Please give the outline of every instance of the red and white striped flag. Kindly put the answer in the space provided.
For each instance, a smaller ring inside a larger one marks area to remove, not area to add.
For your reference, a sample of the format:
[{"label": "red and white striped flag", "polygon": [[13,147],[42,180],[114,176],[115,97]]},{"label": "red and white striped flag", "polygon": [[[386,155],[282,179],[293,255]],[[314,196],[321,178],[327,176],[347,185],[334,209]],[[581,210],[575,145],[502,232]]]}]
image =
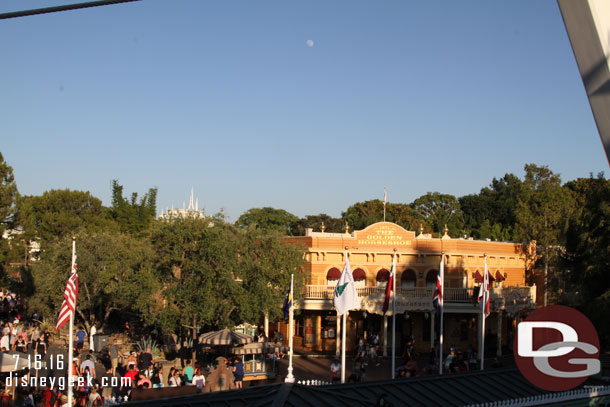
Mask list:
[{"label": "red and white striped flag", "polygon": [[72,267],[72,272],[67,284],[64,294],[64,298],[57,323],[56,328],[57,331],[67,322],[70,320],[71,315],[74,315],[78,292],[78,283],[77,268],[76,257],[75,255]]},{"label": "red and white striped flag", "polygon": [[385,187],[384,188],[384,192],[383,203],[384,213],[385,211],[387,199],[387,191]]}]

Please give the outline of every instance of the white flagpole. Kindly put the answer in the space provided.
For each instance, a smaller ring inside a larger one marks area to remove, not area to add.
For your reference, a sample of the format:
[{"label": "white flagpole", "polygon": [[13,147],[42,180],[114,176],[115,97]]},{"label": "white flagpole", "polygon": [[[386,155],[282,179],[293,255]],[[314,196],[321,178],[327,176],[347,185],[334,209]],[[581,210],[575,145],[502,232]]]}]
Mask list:
[{"label": "white flagpole", "polygon": [[392,371],[391,376],[393,380],[395,377],[395,362],[396,358],[395,357],[396,349],[395,345],[396,333],[396,303],[395,299],[396,295],[396,253],[397,249],[394,247],[394,253],[392,269],[393,267],[392,286],[393,308],[392,331]]},{"label": "white flagpole", "polygon": [[441,277],[441,299],[442,303],[440,305],[440,325],[439,348],[439,374],[442,375],[443,373],[443,343],[444,335],[443,337],[444,319],[444,299],[445,301],[444,294],[444,252],[441,252],[441,271],[440,269]]},{"label": "white flagpole", "polygon": [[294,298],[293,289],[293,279],[294,275],[291,273],[290,297],[291,296],[290,300],[291,302],[289,309],[289,360],[288,373],[285,382],[294,383],[295,379],[293,373],[293,322],[294,324],[293,317]]},{"label": "white flagpole", "polygon": [[487,289],[486,284],[488,282],[487,269],[487,257],[485,254],[484,263],[484,268],[483,283],[481,289],[483,290],[483,294],[481,300],[481,317],[482,321],[481,326],[481,333],[480,362],[480,371],[484,370],[484,362],[485,340],[485,321],[486,319],[485,312],[487,297],[488,295],[486,289]]},{"label": "white flagpole", "polygon": [[345,383],[345,353],[346,343],[345,345],[346,337],[346,321],[349,311],[348,311],[343,314],[342,318],[341,337],[341,384]]},{"label": "white flagpole", "polygon": [[[75,310],[70,313],[69,328],[69,338],[68,361],[68,388],[67,386],[68,394],[68,406],[72,406],[73,392],[72,385],[71,380],[73,372],[73,340],[74,318]],[[75,272],[74,271],[75,259],[75,236],[72,239],[72,250],[71,273]]]}]

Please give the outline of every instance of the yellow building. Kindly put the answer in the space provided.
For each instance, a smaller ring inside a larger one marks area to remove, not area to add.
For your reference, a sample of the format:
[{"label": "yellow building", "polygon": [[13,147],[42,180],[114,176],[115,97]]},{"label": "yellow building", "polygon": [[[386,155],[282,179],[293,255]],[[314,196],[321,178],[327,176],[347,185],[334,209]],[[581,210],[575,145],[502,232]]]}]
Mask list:
[{"label": "yellow building", "polygon": [[333,304],[333,292],[345,262],[345,251],[347,247],[353,276],[362,305],[360,310],[350,312],[347,324],[347,349],[353,349],[359,339],[376,332],[380,337],[384,355],[388,354],[388,345],[391,341],[392,305],[382,316],[382,306],[394,252],[397,257],[396,284],[396,336],[397,354],[401,353],[407,338],[414,338],[419,352],[429,352],[438,338],[439,324],[432,302],[433,293],[441,260],[441,255],[445,255],[444,312],[444,346],[465,349],[469,344],[477,347],[477,337],[481,321],[480,310],[476,300],[486,256],[491,278],[491,314],[486,321],[486,343],[499,354],[503,346],[510,346],[511,334],[521,311],[535,308],[535,287],[525,286],[527,254],[535,252],[535,244],[522,244],[450,238],[447,233],[440,239],[427,234],[408,231],[393,223],[379,222],[362,230],[349,233],[329,233],[306,230],[305,236],[285,238],[288,242],[305,247],[305,293],[303,301],[297,306],[301,311],[296,319],[295,346],[320,351],[339,351],[340,343],[336,340],[340,326]]}]

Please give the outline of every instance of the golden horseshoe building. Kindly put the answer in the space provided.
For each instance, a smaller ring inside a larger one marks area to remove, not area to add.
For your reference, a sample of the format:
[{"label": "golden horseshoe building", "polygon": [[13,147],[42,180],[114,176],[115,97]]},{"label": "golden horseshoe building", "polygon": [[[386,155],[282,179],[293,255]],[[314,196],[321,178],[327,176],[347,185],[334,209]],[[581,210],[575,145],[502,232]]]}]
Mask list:
[{"label": "golden horseshoe building", "polygon": [[455,347],[464,351],[470,344],[477,350],[481,321],[481,310],[477,303],[478,287],[482,280],[485,254],[491,278],[491,314],[486,321],[486,358],[493,352],[501,356],[502,348],[511,347],[515,326],[523,312],[535,308],[536,287],[524,284],[528,253],[535,253],[535,242],[528,244],[474,240],[470,238],[451,238],[447,233],[440,239],[421,232],[417,234],[390,222],[380,222],[350,233],[333,233],[317,232],[307,229],[304,236],[285,238],[288,242],[305,247],[305,289],[303,301],[295,306],[300,310],[295,317],[295,348],[339,353],[340,344],[337,339],[340,326],[333,303],[333,292],[345,263],[345,248],[348,248],[350,263],[362,308],[349,313],[346,335],[347,349],[354,349],[359,339],[375,334],[379,334],[383,355],[391,354],[392,307],[383,315],[382,306],[394,252],[397,256],[396,285],[396,354],[400,355],[408,338],[414,338],[418,352],[429,352],[438,339],[439,323],[432,302],[441,256],[445,255],[444,308],[444,348]]}]

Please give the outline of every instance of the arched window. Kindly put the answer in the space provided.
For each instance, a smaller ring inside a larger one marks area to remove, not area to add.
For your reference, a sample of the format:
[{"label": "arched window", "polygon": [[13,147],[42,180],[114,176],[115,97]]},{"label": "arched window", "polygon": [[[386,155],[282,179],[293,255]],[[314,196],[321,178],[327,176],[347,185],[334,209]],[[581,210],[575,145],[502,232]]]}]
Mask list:
[{"label": "arched window", "polygon": [[377,272],[376,279],[378,287],[379,286],[385,286],[389,280],[390,272],[386,269],[382,269]]},{"label": "arched window", "polygon": [[402,274],[401,281],[401,287],[404,288],[415,288],[416,284],[416,274],[414,270],[408,269],[409,270],[405,270]]},{"label": "arched window", "polygon": [[431,270],[427,272],[426,277],[426,288],[431,289],[435,289],[437,280],[438,278],[438,270]]},{"label": "arched window", "polygon": [[366,286],[366,272],[361,268],[357,268],[352,272],[356,288],[357,287],[362,287]]},{"label": "arched window", "polygon": [[339,279],[341,275],[341,271],[337,268],[334,267],[329,270],[328,270],[326,278],[328,286],[329,285],[335,285]]}]

